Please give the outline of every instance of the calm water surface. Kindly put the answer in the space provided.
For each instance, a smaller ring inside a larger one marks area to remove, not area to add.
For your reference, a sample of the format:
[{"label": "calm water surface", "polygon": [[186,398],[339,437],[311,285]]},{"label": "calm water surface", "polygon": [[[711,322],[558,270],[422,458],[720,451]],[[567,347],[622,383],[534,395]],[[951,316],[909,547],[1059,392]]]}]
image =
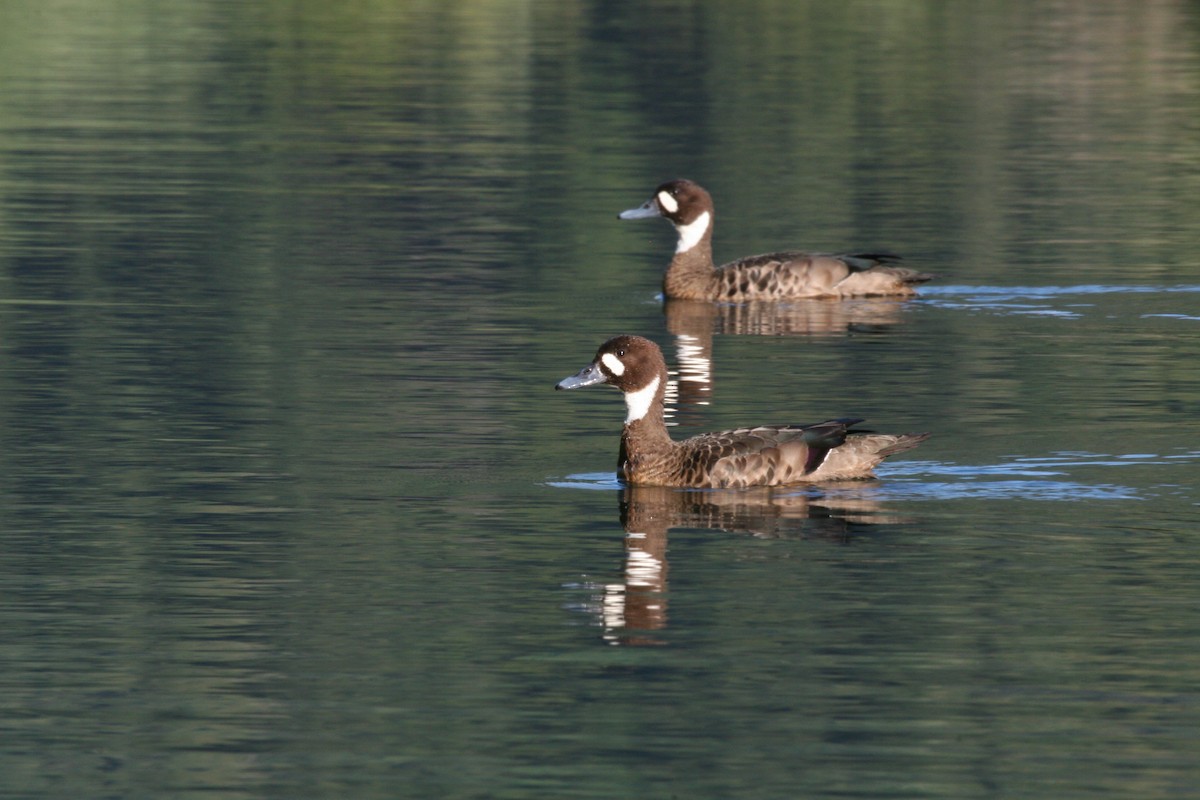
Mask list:
[{"label": "calm water surface", "polygon": [[[427,798],[1192,797],[1200,780],[1200,547],[1200,335],[1200,18],[1190,2],[1052,4],[836,3],[256,3],[64,0],[0,13],[0,796],[13,797]],[[654,337],[678,378],[671,413],[679,432],[857,414],[882,431],[931,430],[930,441],[884,466],[879,481],[772,492],[673,492],[622,488],[613,477],[622,405],[615,391],[554,394],[553,383],[588,362],[601,340],[621,331]],[[718,259],[780,247],[889,249],[942,276],[917,299],[729,307],[661,302],[656,291],[674,236],[663,222],[618,223],[614,216],[678,174],[703,182],[716,196]]]}]

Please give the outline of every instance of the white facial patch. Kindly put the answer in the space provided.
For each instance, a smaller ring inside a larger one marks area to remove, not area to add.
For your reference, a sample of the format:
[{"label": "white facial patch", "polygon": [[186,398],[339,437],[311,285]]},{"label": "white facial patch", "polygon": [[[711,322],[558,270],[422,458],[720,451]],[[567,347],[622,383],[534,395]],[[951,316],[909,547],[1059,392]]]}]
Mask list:
[{"label": "white facial patch", "polygon": [[658,193],[657,198],[659,205],[668,213],[673,214],[677,212],[679,207],[677,201],[665,190]]},{"label": "white facial patch", "polygon": [[606,353],[600,358],[603,363],[613,375],[620,377],[624,374],[625,366],[621,360],[611,353]]},{"label": "white facial patch", "polygon": [[624,423],[629,424],[643,418],[648,412],[655,399],[661,379],[656,376],[647,386],[639,390],[626,393],[625,398],[627,406],[627,417]]},{"label": "white facial patch", "polygon": [[701,241],[710,224],[710,214],[706,210],[692,222],[686,225],[676,226],[678,237],[676,253],[682,253],[691,249]]}]

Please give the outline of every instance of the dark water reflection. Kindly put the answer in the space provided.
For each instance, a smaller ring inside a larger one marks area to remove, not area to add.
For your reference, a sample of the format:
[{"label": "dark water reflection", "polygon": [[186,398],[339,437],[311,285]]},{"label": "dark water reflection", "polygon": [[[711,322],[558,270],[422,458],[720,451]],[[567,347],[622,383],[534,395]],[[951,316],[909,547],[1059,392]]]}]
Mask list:
[{"label": "dark water reflection", "polygon": [[[0,12],[0,686],[0,794],[17,797],[729,797],[1186,797],[1197,783],[1197,445],[1192,432],[1200,404],[1195,162],[1200,158],[1200,23],[1190,3],[836,4],[333,4],[122,2],[105,9],[73,1]],[[930,441],[884,466],[878,482],[765,494],[626,491],[611,478],[623,408],[615,391],[561,401],[550,386],[620,331],[654,337],[677,374],[676,433],[851,414],[882,430],[932,430]],[[718,202],[717,260],[781,247],[893,250],[942,277],[914,300],[736,306],[660,303],[656,296],[671,230],[622,226],[612,216],[659,181],[681,174],[705,183]]]},{"label": "dark water reflection", "polygon": [[[688,491],[661,487],[625,487],[620,494],[620,521],[626,535],[622,581],[586,586],[594,595],[582,609],[593,615],[609,643],[639,646],[666,644],[669,640],[656,634],[668,627],[668,534],[672,528],[712,530],[772,539],[819,539],[835,543],[848,541],[856,531],[869,530],[869,525],[898,524],[910,520],[885,511],[881,503],[870,496],[867,482],[785,491],[757,489],[739,491],[707,490]],[[583,476],[580,486],[587,485],[587,476]],[[598,486],[607,480],[599,475]]]},{"label": "dark water reflection", "polygon": [[682,300],[667,300],[663,305],[667,331],[674,337],[675,357],[678,369],[668,390],[668,418],[684,423],[700,421],[688,413],[700,406],[709,406],[715,375],[713,348],[714,335],[731,335],[833,337],[883,330],[901,323],[910,301],[892,298],[856,298],[844,301],[801,299],[786,302],[723,304]]}]

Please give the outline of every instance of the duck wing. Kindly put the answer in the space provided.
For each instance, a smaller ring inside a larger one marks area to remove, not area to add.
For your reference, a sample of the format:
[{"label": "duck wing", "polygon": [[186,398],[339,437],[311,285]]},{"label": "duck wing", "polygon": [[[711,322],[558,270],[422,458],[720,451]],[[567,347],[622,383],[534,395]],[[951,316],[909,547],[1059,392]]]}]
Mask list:
[{"label": "duck wing", "polygon": [[787,297],[840,296],[850,294],[879,295],[911,293],[910,284],[928,281],[935,276],[896,265],[902,258],[885,253],[828,254],[788,251],[752,256],[734,261],[717,269],[717,291],[720,298],[738,301]]},{"label": "duck wing", "polygon": [[731,488],[758,485],[779,485],[804,482],[806,476],[818,470],[829,452],[844,443],[850,427],[862,420],[843,418],[810,425],[760,426],[701,435],[681,443],[682,470],[690,485]]}]

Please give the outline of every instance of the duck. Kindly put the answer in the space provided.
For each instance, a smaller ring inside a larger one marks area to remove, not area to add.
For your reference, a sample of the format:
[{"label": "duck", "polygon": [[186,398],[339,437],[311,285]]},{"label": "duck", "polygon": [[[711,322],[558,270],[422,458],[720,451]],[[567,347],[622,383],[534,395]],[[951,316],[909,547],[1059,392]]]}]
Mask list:
[{"label": "duck", "polygon": [[818,483],[872,478],[874,468],[889,456],[910,450],[929,437],[928,433],[884,434],[853,430],[860,418],[836,418],[813,424],[746,427],[715,433],[704,433],[678,442],[670,437],[664,418],[664,401],[669,373],[660,347],[649,339],[633,335],[618,335],[602,343],[590,365],[555,384],[558,391],[608,384],[622,391],[628,411],[622,432],[618,460],[618,476],[625,484],[685,488],[737,488]]},{"label": "duck", "polygon": [[717,267],[712,260],[712,238],[715,214],[712,197],[702,186],[688,179],[677,179],[660,184],[650,199],[640,206],[620,212],[617,218],[624,220],[664,217],[673,224],[678,234],[676,250],[663,278],[663,293],[666,298],[740,303],[758,300],[784,300],[792,298],[842,298],[872,296],[912,296],[916,294],[915,286],[933,279],[934,275],[897,265],[903,258],[891,253],[828,254],[787,251],[745,257]]}]

